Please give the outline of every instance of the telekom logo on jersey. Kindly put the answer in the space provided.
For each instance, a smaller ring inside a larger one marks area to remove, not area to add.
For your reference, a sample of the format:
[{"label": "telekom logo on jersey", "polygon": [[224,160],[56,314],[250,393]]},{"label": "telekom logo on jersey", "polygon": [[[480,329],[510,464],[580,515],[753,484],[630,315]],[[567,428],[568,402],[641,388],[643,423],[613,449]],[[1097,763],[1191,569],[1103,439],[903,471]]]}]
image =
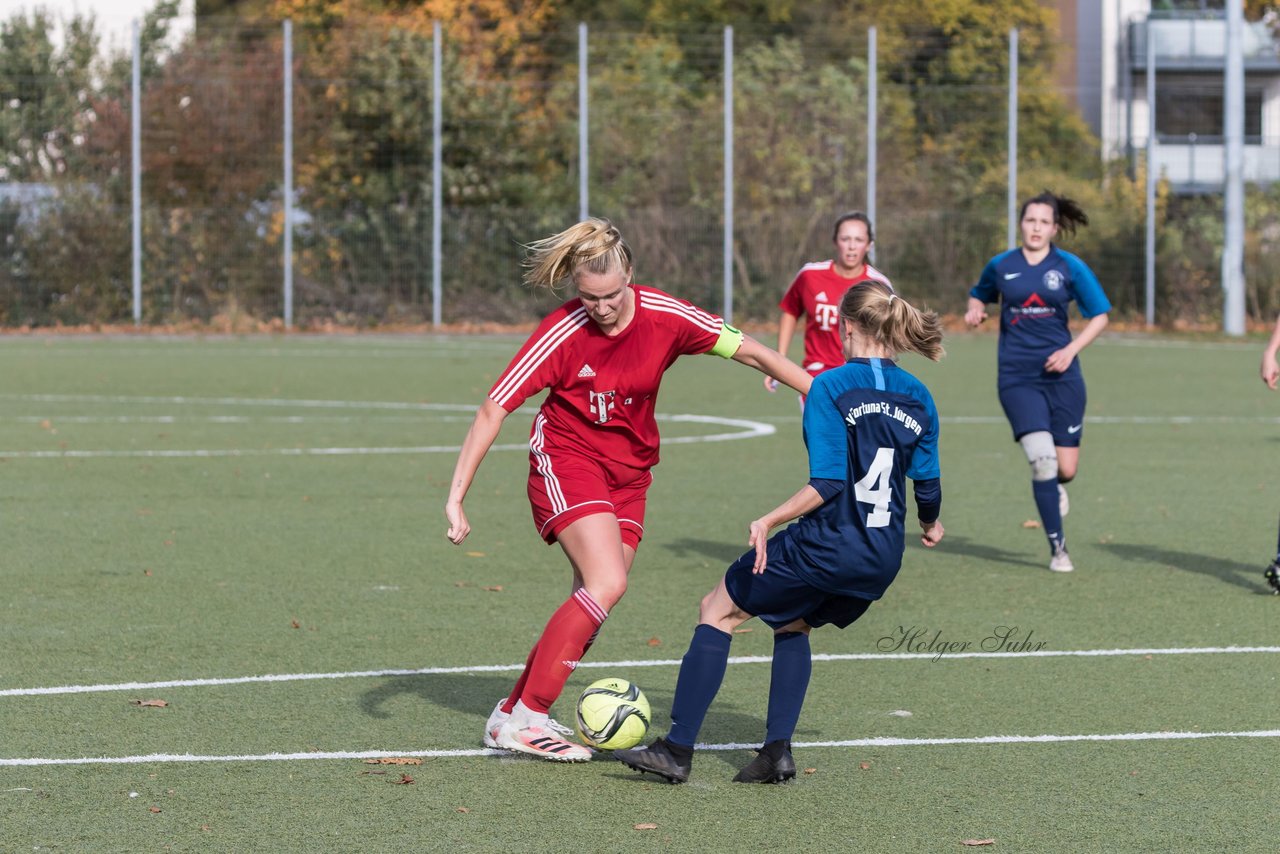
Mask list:
[{"label": "telekom logo on jersey", "polygon": [[815,305],[814,314],[815,321],[820,328],[825,331],[830,331],[836,328],[836,324],[838,319],[838,308],[834,305],[819,302]]},{"label": "telekom logo on jersey", "polygon": [[605,424],[609,419],[609,414],[615,407],[616,390],[603,392],[589,391],[589,411],[595,415],[597,424]]}]

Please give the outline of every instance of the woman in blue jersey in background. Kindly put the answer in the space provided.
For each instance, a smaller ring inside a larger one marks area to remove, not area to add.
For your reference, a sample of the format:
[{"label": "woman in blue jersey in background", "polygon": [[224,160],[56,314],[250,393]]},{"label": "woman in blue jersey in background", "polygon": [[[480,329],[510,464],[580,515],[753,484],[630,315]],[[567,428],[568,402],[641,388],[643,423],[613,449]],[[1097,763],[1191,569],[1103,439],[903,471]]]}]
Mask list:
[{"label": "woman in blue jersey in background", "polygon": [[[1060,230],[1072,235],[1077,226],[1088,225],[1088,218],[1076,202],[1046,191],[1023,203],[1020,215],[1021,247],[993,257],[983,270],[979,283],[972,288],[964,321],[976,328],[987,316],[985,304],[1000,302],[1001,320],[998,353],[998,394],[1016,440],[1021,444],[1031,465],[1033,493],[1051,551],[1049,570],[1068,573],[1074,568],[1066,547],[1062,518],[1070,509],[1064,485],[1077,475],[1086,401],[1085,385],[1077,356],[1106,328],[1111,305],[1095,275],[1082,260],[1052,244]],[[1073,299],[1088,324],[1073,338],[1068,325],[1068,305]]]},{"label": "woman in blue jersey in background", "polygon": [[[920,381],[894,363],[897,353],[907,349],[935,361],[943,355],[941,326],[936,314],[919,312],[878,281],[848,289],[839,305],[846,363],[816,376],[802,416],[811,480],[788,500],[749,524],[749,549],[701,602],[700,620],[678,674],[669,734],[646,747],[614,752],[615,758],[634,769],[656,774],[674,784],[688,780],[697,733],[725,675],[733,629],[756,615],[775,631],[765,741],[756,758],[736,775],[734,782],[777,783],[793,778],[797,770],[789,746],[806,693],[811,670],[809,630],[829,623],[845,629],[884,593],[899,571],[904,551],[907,477],[911,477],[923,545],[933,548],[942,538],[940,473],[937,449],[938,417],[931,394]],[[799,517],[799,521],[770,538],[769,530]]]}]

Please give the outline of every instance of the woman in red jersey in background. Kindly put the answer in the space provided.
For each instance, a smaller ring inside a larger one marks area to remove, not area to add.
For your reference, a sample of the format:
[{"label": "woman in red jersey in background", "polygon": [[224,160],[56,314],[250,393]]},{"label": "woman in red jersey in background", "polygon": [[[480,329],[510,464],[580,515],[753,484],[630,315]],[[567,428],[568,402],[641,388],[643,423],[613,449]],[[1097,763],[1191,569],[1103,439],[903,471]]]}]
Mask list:
[{"label": "woman in red jersey in background", "polygon": [[531,245],[525,282],[534,287],[573,286],[577,294],[544,319],[499,378],[478,411],[459,453],[445,509],[449,540],[459,545],[471,531],[462,505],[479,465],[495,440],[507,415],[536,393],[550,389],[531,427],[528,492],[536,528],[547,543],[559,542],[573,569],[572,595],[551,616],[510,696],[497,705],[485,726],[484,745],[561,761],[585,761],[592,756],[590,749],[567,740],[572,732],[549,718],[549,709],[627,586],[627,577],[643,532],[646,495],[658,457],[659,435],[653,411],[662,375],[680,355],[710,353],[757,368],[805,394],[812,379],[798,366],[725,323],[721,318],[656,289],[632,284],[632,252],[609,220],[591,218]]},{"label": "woman in red jersey in background", "polygon": [[[850,287],[869,281],[879,281],[893,289],[888,278],[865,261],[875,239],[870,218],[861,211],[852,211],[838,216],[833,229],[833,242],[836,248],[836,257],[826,261],[805,264],[781,299],[777,349],[781,355],[786,356],[800,318],[805,317],[803,367],[812,376],[844,364],[839,316],[840,300]],[[763,382],[767,391],[775,391],[778,383],[770,377]]]}]

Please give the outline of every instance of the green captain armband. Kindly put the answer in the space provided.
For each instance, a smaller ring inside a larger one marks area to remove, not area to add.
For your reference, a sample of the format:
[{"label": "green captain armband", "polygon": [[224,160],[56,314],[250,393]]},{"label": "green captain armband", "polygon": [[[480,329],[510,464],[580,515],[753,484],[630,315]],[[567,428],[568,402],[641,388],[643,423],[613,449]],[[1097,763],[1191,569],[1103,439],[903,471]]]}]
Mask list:
[{"label": "green captain armband", "polygon": [[742,332],[725,322],[719,337],[714,346],[707,352],[727,359],[732,358],[741,346],[744,336]]}]

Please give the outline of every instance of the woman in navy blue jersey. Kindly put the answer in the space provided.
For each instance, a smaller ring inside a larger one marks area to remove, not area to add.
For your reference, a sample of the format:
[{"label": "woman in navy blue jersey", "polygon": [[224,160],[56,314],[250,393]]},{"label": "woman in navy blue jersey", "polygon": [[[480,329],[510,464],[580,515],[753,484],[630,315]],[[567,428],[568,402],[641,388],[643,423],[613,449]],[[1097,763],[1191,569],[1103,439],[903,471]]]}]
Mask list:
[{"label": "woman in navy blue jersey", "polygon": [[[1069,573],[1074,567],[1066,547],[1062,518],[1070,509],[1064,485],[1077,474],[1086,400],[1085,386],[1077,355],[1106,328],[1111,306],[1096,276],[1082,260],[1052,244],[1060,229],[1070,234],[1089,220],[1077,202],[1046,191],[1022,204],[1020,219],[1022,246],[993,257],[983,270],[979,283],[972,288],[964,321],[975,328],[986,319],[986,304],[1000,302],[1001,320],[998,353],[998,394],[1016,440],[1021,444],[1031,465],[1033,493],[1051,551],[1049,570]],[[1088,322],[1074,339],[1068,325],[1068,306],[1073,299]]]},{"label": "woman in navy blue jersey", "polygon": [[[749,524],[749,549],[701,602],[700,620],[677,677],[670,734],[646,747],[614,752],[615,758],[632,768],[678,783],[688,780],[697,733],[725,674],[733,629],[756,615],[775,631],[765,741],[756,758],[734,777],[735,782],[779,783],[796,776],[790,745],[807,689],[811,668],[809,630],[829,623],[844,628],[856,621],[893,581],[900,568],[905,544],[906,478],[911,478],[923,545],[930,548],[942,540],[940,471],[937,451],[938,415],[928,388],[893,361],[905,349],[937,361],[943,354],[941,327],[936,314],[919,312],[880,282],[868,282],[848,290],[839,304],[846,364],[815,377],[802,418],[809,457],[810,480],[788,500]],[[769,530],[799,517],[799,521],[770,538]]]}]

